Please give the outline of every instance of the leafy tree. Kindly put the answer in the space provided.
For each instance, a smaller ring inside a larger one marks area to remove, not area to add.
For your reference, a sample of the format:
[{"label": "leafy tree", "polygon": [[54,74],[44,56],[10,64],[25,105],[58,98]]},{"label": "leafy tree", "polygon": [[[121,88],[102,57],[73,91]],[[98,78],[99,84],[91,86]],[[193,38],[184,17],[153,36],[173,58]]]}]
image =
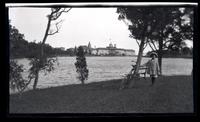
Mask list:
[{"label": "leafy tree", "polygon": [[24,65],[19,65],[18,66],[17,61],[11,59],[10,61],[10,65],[9,80],[9,85],[11,89],[15,90],[17,89],[19,91],[25,87],[25,82],[26,82],[23,78],[21,73],[24,71],[23,66]]},{"label": "leafy tree", "polygon": [[66,10],[66,8],[54,7],[52,9],[51,7],[51,12],[48,16],[47,14],[48,21],[45,33],[43,39],[41,43],[39,56],[36,56],[32,59],[30,64],[32,65],[30,72],[31,76],[34,80],[33,90],[34,88],[35,90],[38,82],[39,74],[39,73],[41,70],[45,70],[46,72],[46,67],[50,72],[53,68],[52,67],[52,63],[56,62],[52,59],[47,59],[47,57],[44,52],[44,48],[47,37],[55,34],[58,33],[60,28],[59,25],[62,21],[56,22],[54,26],[55,26],[56,30],[54,29],[50,29],[51,26],[53,26],[52,21],[56,21],[62,14],[62,13],[66,13],[70,11],[71,9]]},{"label": "leafy tree", "polygon": [[181,51],[183,55],[191,55],[192,54],[192,50],[188,47],[183,47]]},{"label": "leafy tree", "polygon": [[70,49],[67,49],[66,52],[67,55],[74,56],[75,54],[74,50]]},{"label": "leafy tree", "polygon": [[[39,57],[40,53],[41,42],[37,43],[36,44],[36,40],[33,42],[28,42],[28,41],[24,39],[24,35],[19,32],[19,30],[10,24],[9,23],[9,28],[10,50],[10,58],[34,58],[35,56]],[[58,48],[58,49],[52,47],[48,44],[44,44],[44,50],[45,54],[49,57],[51,57],[59,55],[64,55],[65,53],[66,52],[62,50]]]},{"label": "leafy tree", "polygon": [[9,23],[9,32],[10,48],[10,58],[16,58],[14,57],[20,58],[22,54],[25,55],[29,54],[27,53],[28,51],[28,42],[24,39],[24,35],[20,33],[19,33],[18,29],[17,29]]},{"label": "leafy tree", "polygon": [[75,62],[76,70],[77,74],[78,72],[78,77],[77,78],[82,82],[80,83],[84,84],[84,81],[87,80],[88,76],[89,69],[88,71],[87,66],[87,65],[84,51],[82,47],[81,46],[79,47],[78,48],[76,55],[77,56],[76,59],[77,61]]},{"label": "leafy tree", "polygon": [[[10,25],[9,24],[10,34],[10,50],[11,54],[14,54],[13,58],[14,57],[17,57],[15,56],[20,55],[20,53],[15,55],[15,53],[15,51],[17,52],[23,51],[21,53],[23,54],[29,52],[28,50],[29,50],[30,49],[32,53],[27,55],[28,54],[24,55],[29,58],[31,67],[29,70],[29,75],[28,77],[29,79],[26,84],[24,88],[33,80],[34,80],[33,90],[34,89],[36,89],[39,77],[39,72],[41,71],[45,71],[46,73],[51,71],[54,69],[53,65],[57,60],[49,57],[47,50],[44,49],[50,49],[50,46],[45,44],[47,37],[55,34],[59,32],[60,27],[59,25],[62,21],[57,22],[58,18],[60,17],[62,13],[66,13],[70,11],[71,9],[70,7],[67,11],[66,8],[53,7],[52,9],[51,7],[51,12],[48,16],[47,14],[48,21],[44,37],[41,43],[35,44],[35,42],[31,43],[28,47],[28,42],[24,40],[24,35],[19,33],[19,31],[15,28]],[[50,28],[54,25],[56,29],[52,29]],[[56,21],[55,24],[52,24],[53,21]],[[21,71],[21,69],[19,73],[23,72]],[[23,49],[27,49],[27,50],[23,50]],[[17,50],[21,50],[20,51],[16,51]],[[18,81],[21,82],[22,80]],[[34,49],[32,48],[33,46],[34,48]]]},{"label": "leafy tree", "polygon": [[[24,38],[24,35],[19,32],[15,27],[10,24],[9,25],[9,30],[10,50],[10,81],[9,79],[10,86],[12,89],[16,89],[20,92],[24,92],[22,91],[30,84],[33,79],[35,80],[34,84],[33,89],[36,89],[37,82],[39,77],[39,71],[44,71],[46,75],[50,71],[54,70],[54,66],[53,64],[58,60],[55,58],[49,58],[49,57],[54,55],[57,53],[59,54],[64,53],[60,49],[59,51],[53,50],[53,49],[50,45],[46,44],[38,43],[32,42],[28,43]],[[31,65],[31,67],[29,70],[29,74],[28,79],[23,79],[22,74],[20,74],[24,71],[23,66],[24,65],[18,65],[14,58],[24,58],[24,57],[28,58],[30,61],[29,65]],[[42,57],[44,62],[42,64],[41,61],[41,47],[43,47],[43,57]]]},{"label": "leafy tree", "polygon": [[[170,47],[169,43],[174,46],[179,46],[183,44],[183,40],[192,37],[192,31],[191,25],[182,24],[183,18],[186,14],[186,12],[181,12],[180,8],[176,7],[120,7],[117,9],[117,13],[119,13],[119,19],[124,21],[129,27],[128,29],[129,29],[131,33],[130,37],[134,38],[138,44],[139,45],[139,49],[136,68],[135,73],[136,74],[138,73],[138,69],[140,65],[142,56],[142,53],[147,44],[151,47],[153,51],[157,51],[158,53],[158,58],[160,67],[162,67],[162,55],[164,47]],[[193,13],[187,11],[190,15]],[[167,45],[169,46],[164,46]]]},{"label": "leafy tree", "polygon": [[[146,7],[118,7],[117,9],[117,13],[119,13],[119,20],[123,20],[128,26],[131,33],[130,37],[134,38],[138,44],[139,46],[138,59],[137,57],[136,68],[134,74],[135,75],[137,75],[139,70],[139,65],[140,67],[143,51],[145,48],[147,44],[147,39],[150,33],[149,31],[149,27],[151,23],[152,19],[152,13],[154,9]],[[128,22],[125,21],[128,20]]]},{"label": "leafy tree", "polygon": [[[193,22],[191,22],[193,17],[193,9],[191,8],[183,8],[176,7],[172,8],[164,8],[160,9],[160,11],[161,13],[157,15],[162,15],[157,21],[156,26],[159,26],[156,28],[154,28],[154,31],[150,37],[149,42],[151,43],[148,43],[152,50],[157,52],[158,54],[158,59],[161,70],[162,68],[162,62],[163,52],[164,50],[168,50],[173,54],[180,55],[181,49],[182,47],[186,46],[185,40],[193,40]],[[186,19],[188,19],[190,20],[188,23]],[[157,34],[153,33],[155,32],[159,32]]]},{"label": "leafy tree", "polygon": [[9,33],[10,51],[10,55],[9,76],[9,85],[11,89],[15,90],[17,89],[20,93],[26,87],[27,81],[22,77],[22,73],[24,70],[23,65],[21,65],[17,64],[17,61],[13,59],[16,58],[21,57],[20,53],[24,54],[24,52],[22,51],[29,52],[27,51],[26,50],[27,43],[24,39],[24,35],[20,33],[19,33],[18,29],[17,29],[9,23]]}]

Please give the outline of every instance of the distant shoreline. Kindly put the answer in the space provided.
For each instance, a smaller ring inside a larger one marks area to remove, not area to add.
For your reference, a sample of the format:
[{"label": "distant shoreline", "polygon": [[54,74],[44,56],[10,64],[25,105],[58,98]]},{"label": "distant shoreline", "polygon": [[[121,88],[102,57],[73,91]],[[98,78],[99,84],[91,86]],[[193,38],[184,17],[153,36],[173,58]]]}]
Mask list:
[{"label": "distant shoreline", "polygon": [[[86,55],[86,57],[137,57],[137,55],[131,56],[91,56],[87,55],[89,56]],[[185,59],[193,59],[193,57],[186,57],[182,56],[184,57],[179,56],[177,57],[161,57],[164,58],[169,58],[176,59],[174,58],[182,59],[180,58]],[[64,56],[60,55],[61,56],[54,56],[50,58],[63,57],[77,57],[75,56],[66,56],[68,55]],[[151,58],[148,56],[141,56],[144,58]],[[14,59],[20,60],[18,59],[25,59],[23,58],[11,58]]]}]

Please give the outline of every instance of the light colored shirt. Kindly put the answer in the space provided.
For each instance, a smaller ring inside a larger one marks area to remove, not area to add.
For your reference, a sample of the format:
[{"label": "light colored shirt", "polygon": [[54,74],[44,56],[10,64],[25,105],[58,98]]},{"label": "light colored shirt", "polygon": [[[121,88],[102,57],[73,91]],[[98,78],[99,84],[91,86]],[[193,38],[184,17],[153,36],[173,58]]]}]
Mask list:
[{"label": "light colored shirt", "polygon": [[147,67],[147,74],[149,74],[157,77],[160,70],[159,67],[158,63],[156,59],[152,59],[150,60],[145,64]]}]

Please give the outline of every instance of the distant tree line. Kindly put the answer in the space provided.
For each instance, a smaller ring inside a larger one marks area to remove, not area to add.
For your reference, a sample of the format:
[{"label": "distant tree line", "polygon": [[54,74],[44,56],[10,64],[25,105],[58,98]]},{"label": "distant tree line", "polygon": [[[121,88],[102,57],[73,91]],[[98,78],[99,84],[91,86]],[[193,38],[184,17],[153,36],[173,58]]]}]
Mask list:
[{"label": "distant tree line", "polygon": [[[10,41],[10,58],[31,58],[39,54],[40,49],[41,45],[41,42],[37,43],[35,41],[33,42],[28,42],[28,41],[24,39],[24,34],[21,34],[18,30],[18,29],[11,25],[9,25],[10,27],[10,33],[9,37]],[[64,50],[60,48],[54,48],[48,44],[45,44],[44,47],[44,52],[47,57],[61,56],[66,55],[73,56],[76,54],[71,50]]]},{"label": "distant tree line", "polygon": [[[33,80],[33,90],[37,89],[37,84],[39,80],[39,74],[42,70],[45,74],[45,75],[55,69],[54,65],[57,61],[57,58],[51,57],[53,56],[62,55],[60,54],[65,54],[65,51],[61,48],[53,48],[49,45],[45,43],[47,39],[47,37],[55,34],[59,32],[60,28],[59,24],[63,21],[56,21],[61,15],[63,12],[65,13],[69,12],[71,9],[70,7],[69,9],[57,7],[53,7],[50,9],[51,11],[47,16],[48,20],[45,33],[43,39],[38,43],[34,43],[36,42],[29,43],[24,39],[24,35],[20,33],[19,33],[18,29],[17,29],[9,23],[9,32],[10,52],[10,78],[9,76],[10,81],[10,85],[12,89],[13,89],[17,88],[19,92],[23,92],[23,91]],[[28,58],[30,67],[29,72],[28,79],[24,79],[21,74],[23,71],[23,65],[21,65],[17,64],[17,60],[13,60],[16,58]],[[55,28],[57,29],[50,30],[50,26],[51,28],[53,26],[57,27]],[[51,23],[54,21],[56,23]]]},{"label": "distant tree line", "polygon": [[[163,50],[162,54],[163,52],[163,57],[167,58],[171,57],[171,58],[175,57],[180,58],[192,58],[193,56],[193,48],[191,47],[192,48],[186,47],[182,47],[181,49],[173,50],[172,49],[164,50]],[[150,56],[151,52],[152,52],[154,51],[150,51],[148,52],[147,52],[146,56]]]}]

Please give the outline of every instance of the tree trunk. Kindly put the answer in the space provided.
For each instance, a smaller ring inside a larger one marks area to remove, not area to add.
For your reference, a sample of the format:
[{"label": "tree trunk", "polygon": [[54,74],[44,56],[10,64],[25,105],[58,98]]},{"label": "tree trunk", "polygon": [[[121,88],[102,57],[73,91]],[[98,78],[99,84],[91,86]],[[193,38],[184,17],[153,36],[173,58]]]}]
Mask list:
[{"label": "tree trunk", "polygon": [[143,53],[145,41],[145,39],[144,37],[141,41],[139,48],[138,56],[137,57],[136,68],[134,72],[134,76],[136,76],[137,75],[139,71],[139,67],[141,63]]},{"label": "tree trunk", "polygon": [[39,61],[39,65],[38,65],[35,78],[33,88],[33,90],[35,90],[37,86],[39,75],[40,69],[44,64],[45,61],[44,56],[44,45],[47,38],[51,23],[51,16],[49,16],[48,19],[47,27],[45,33],[43,40],[41,44],[40,53]]},{"label": "tree trunk", "polygon": [[[134,72],[133,77],[137,76],[139,71],[139,69],[141,62],[144,48],[145,42],[145,36],[141,41],[139,48],[138,56],[137,57],[136,68]],[[135,82],[133,81],[129,81],[128,79],[127,84],[130,89],[132,86],[133,86]]]},{"label": "tree trunk", "polygon": [[161,37],[159,40],[159,44],[158,57],[158,61],[161,75],[160,73],[161,76],[162,74],[162,58],[163,52],[162,54],[163,50],[163,39]]},{"label": "tree trunk", "polygon": [[81,80],[82,85],[84,85],[84,80]]},{"label": "tree trunk", "polygon": [[[159,42],[158,56],[158,60],[160,71],[160,75],[162,75],[162,63],[163,49],[163,39],[164,35],[163,31],[165,27],[164,28],[163,22],[164,24],[166,19],[164,14],[162,14],[162,20],[161,18],[162,23],[161,21],[161,26],[162,30],[159,35],[160,35]],[[164,10],[162,9],[160,10],[164,12]]]},{"label": "tree trunk", "polygon": [[47,26],[44,37],[41,44],[41,50],[40,54],[41,52],[40,59],[42,60],[40,60],[43,64],[44,58],[44,45],[48,36],[48,33],[50,28],[51,22],[51,17],[53,16],[49,15],[48,20]]},{"label": "tree trunk", "polygon": [[36,90],[38,81],[39,75],[39,70],[37,70],[36,73],[35,80],[34,81],[33,90]]}]

